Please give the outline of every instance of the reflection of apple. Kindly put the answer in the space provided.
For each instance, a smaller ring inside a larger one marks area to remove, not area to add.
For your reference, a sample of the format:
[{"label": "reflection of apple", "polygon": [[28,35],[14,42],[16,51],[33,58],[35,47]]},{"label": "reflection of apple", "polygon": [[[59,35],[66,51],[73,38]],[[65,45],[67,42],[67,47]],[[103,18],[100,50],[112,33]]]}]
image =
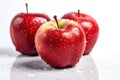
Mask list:
[{"label": "reflection of apple", "polygon": [[10,32],[12,41],[15,46],[17,51],[21,52],[22,54],[29,55],[37,55],[37,52],[36,52],[34,40],[35,34],[37,30],[40,26],[41,25],[46,22],[50,20],[50,19],[46,14],[38,13],[28,13],[28,11],[27,9],[27,13],[20,13],[18,14],[12,19],[10,27]]},{"label": "reflection of apple", "polygon": [[86,39],[87,43],[86,44],[86,48],[84,52],[84,56],[85,54],[89,54],[93,48],[97,40],[99,32],[99,30],[97,22],[90,16],[86,14],[82,13],[79,12],[79,9],[78,12],[72,12],[66,14],[61,18],[64,19],[68,19],[73,20],[79,23],[80,25],[81,23],[82,28],[83,28],[86,35]]},{"label": "reflection of apple", "polygon": [[29,57],[21,55],[19,55],[16,59],[11,68],[10,75],[10,80],[52,80],[50,79],[55,80],[99,80],[99,77],[96,65],[93,59],[90,55],[84,56],[83,56],[78,64],[73,68],[57,69],[53,68],[48,65],[42,60],[37,56],[38,57]]},{"label": "reflection of apple", "polygon": [[[65,19],[62,19],[57,21],[50,21],[44,24],[37,30],[35,38],[35,42],[36,48],[38,52],[38,53],[41,57],[44,60],[49,64],[54,67],[59,68],[61,68],[75,66],[83,54],[83,52],[85,48],[85,35],[83,31],[83,30],[79,24],[74,21]],[[56,19],[56,15],[54,18]]]}]

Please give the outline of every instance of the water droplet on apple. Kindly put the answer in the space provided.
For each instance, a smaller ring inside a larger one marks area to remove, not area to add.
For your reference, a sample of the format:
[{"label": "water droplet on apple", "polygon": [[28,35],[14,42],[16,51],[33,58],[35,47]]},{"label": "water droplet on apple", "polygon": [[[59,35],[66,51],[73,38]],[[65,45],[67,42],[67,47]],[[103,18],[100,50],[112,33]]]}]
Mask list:
[{"label": "water droplet on apple", "polygon": [[52,41],[51,37],[49,40],[50,41]]},{"label": "water droplet on apple", "polygon": [[65,45],[63,48],[65,49]]},{"label": "water droplet on apple", "polygon": [[63,39],[60,39],[61,42]]}]

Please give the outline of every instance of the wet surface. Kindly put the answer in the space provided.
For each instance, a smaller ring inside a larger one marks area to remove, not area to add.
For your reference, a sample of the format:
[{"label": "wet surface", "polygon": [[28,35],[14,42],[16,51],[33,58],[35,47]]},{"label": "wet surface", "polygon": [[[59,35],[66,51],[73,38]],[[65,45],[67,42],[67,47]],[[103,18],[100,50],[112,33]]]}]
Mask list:
[{"label": "wet surface", "polygon": [[48,79],[57,80],[68,80],[72,79],[73,80],[73,79],[82,80],[80,79],[85,80],[99,80],[99,77],[97,69],[95,64],[91,56],[89,55],[84,56],[81,60],[80,63],[78,63],[75,67],[62,69],[57,69],[53,68],[48,65],[42,60],[41,61],[40,57],[28,57],[21,55],[19,56],[18,56],[12,66],[10,74],[10,80],[27,80],[27,79],[31,80],[35,79],[36,80],[50,80]]}]

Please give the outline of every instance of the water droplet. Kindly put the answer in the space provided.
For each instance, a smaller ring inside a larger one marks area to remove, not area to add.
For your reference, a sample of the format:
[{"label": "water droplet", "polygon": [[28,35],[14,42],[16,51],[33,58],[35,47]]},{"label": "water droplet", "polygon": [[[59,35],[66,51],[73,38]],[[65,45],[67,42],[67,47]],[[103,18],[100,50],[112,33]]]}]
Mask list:
[{"label": "water droplet", "polygon": [[28,76],[32,77],[36,75],[34,74],[30,74],[32,73],[28,74]]},{"label": "water droplet", "polygon": [[40,75],[45,75],[46,73],[45,72],[41,72]]},{"label": "water droplet", "polygon": [[19,80],[19,77],[17,76],[13,77],[16,79],[14,80]]},{"label": "water droplet", "polygon": [[55,79],[58,80],[62,80],[60,79]]},{"label": "water droplet", "polygon": [[65,69],[63,69],[63,71],[68,71]]},{"label": "water droplet", "polygon": [[78,73],[83,73],[84,70],[80,67],[79,66],[78,64],[77,67],[73,70]]},{"label": "water droplet", "polygon": [[17,71],[21,70],[19,68],[15,68],[16,72]]},{"label": "water droplet", "polygon": [[43,68],[43,70],[47,70],[49,68],[44,67],[46,68]]},{"label": "water droplet", "polygon": [[78,73],[83,73],[83,70],[79,69],[78,69],[74,71]]},{"label": "water droplet", "polygon": [[63,39],[60,39],[61,42]]},{"label": "water droplet", "polygon": [[19,69],[23,70],[27,70],[27,68],[25,68],[24,66]]},{"label": "water droplet", "polygon": [[65,49],[67,47],[64,46],[63,48]]},{"label": "water droplet", "polygon": [[95,72],[93,71],[88,72],[91,74]]}]

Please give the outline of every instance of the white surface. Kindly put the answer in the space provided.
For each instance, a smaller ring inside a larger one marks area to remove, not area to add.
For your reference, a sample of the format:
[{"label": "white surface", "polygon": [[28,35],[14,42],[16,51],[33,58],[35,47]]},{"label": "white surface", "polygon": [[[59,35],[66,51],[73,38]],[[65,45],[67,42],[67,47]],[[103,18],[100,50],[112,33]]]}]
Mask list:
[{"label": "white surface", "polygon": [[[0,80],[120,80],[120,47],[119,49],[120,41],[120,35],[119,37],[120,31],[119,32],[120,23],[120,8],[119,10],[120,5],[119,0],[68,0],[63,0],[65,1],[59,0],[0,0],[0,51]],[[51,68],[47,65],[38,57],[29,57],[21,55],[19,54],[21,53],[16,52],[10,38],[9,29],[10,22],[14,15],[15,15],[20,12],[25,12],[25,7],[24,3],[28,1],[29,7],[29,12],[39,12],[48,14],[52,19],[53,14],[57,14],[59,19],[63,14],[64,14],[71,11],[77,11],[77,9],[81,9],[81,12],[87,13],[94,17],[97,21],[99,25],[100,29],[100,33],[99,38],[96,45],[90,55],[82,57],[82,58],[76,67],[68,69],[64,69],[60,70]]]}]

